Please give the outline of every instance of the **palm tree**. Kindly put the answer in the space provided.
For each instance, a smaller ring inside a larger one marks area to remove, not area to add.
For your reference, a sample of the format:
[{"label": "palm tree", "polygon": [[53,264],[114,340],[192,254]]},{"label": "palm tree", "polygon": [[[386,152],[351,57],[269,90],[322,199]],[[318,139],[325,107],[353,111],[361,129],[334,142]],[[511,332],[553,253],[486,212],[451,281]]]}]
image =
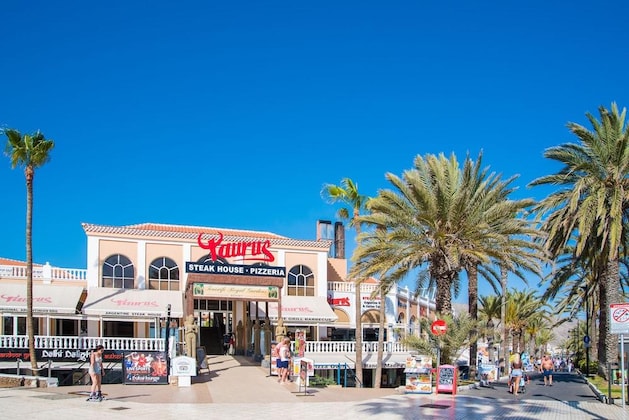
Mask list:
[{"label": "palm tree", "polygon": [[[341,203],[350,207],[340,207],[337,214],[340,219],[349,221],[349,225],[355,229],[357,236],[361,233],[361,223],[359,219],[361,211],[365,210],[369,197],[360,194],[358,190],[358,185],[349,178],[343,178],[339,185],[325,184],[321,192],[323,198],[331,204],[336,203]],[[356,352],[355,370],[356,380],[356,386],[361,388],[363,379],[362,370],[363,366],[362,345],[362,308],[361,285],[364,278],[358,278],[354,277],[355,289],[355,318],[356,330],[355,334]]]},{"label": "palm tree", "polygon": [[578,139],[579,143],[566,143],[547,149],[544,156],[563,165],[559,172],[536,179],[530,185],[551,185],[560,187],[540,202],[536,209],[543,220],[542,229],[549,235],[544,244],[553,257],[560,255],[569,243],[574,243],[574,259],[589,261],[596,277],[599,289],[599,338],[598,343],[599,373],[608,378],[607,363],[616,363],[618,357],[617,338],[610,331],[607,313],[610,304],[621,302],[620,271],[620,251],[627,234],[627,210],[629,206],[629,132],[626,125],[626,109],[619,111],[616,103],[612,103],[611,110],[599,106],[600,121],[590,113],[585,114],[593,130],[572,122],[568,123],[568,128]]},{"label": "palm tree", "polygon": [[50,160],[50,152],[54,146],[54,141],[48,139],[39,131],[32,135],[22,135],[16,129],[4,129],[4,133],[8,139],[5,152],[10,159],[13,170],[17,166],[23,166],[26,180],[27,199],[26,222],[26,255],[27,295],[27,331],[31,366],[35,374],[38,368],[36,357],[34,339],[33,304],[33,269],[32,246],[32,224],[33,202],[33,186],[35,170]]},{"label": "palm tree", "polygon": [[519,291],[514,289],[507,294],[507,301],[505,319],[505,324],[512,338],[512,348],[514,352],[519,353],[525,350],[525,331],[531,319],[543,309],[542,301],[536,296],[534,291]]},{"label": "palm tree", "polygon": [[412,271],[428,264],[429,283],[435,282],[437,290],[436,311],[443,315],[452,313],[452,291],[457,285],[460,270],[475,264],[479,267],[488,266],[494,261],[504,261],[517,272],[519,267],[539,271],[537,253],[524,236],[534,236],[536,232],[527,221],[511,216],[533,203],[529,200],[510,201],[505,199],[511,190],[508,186],[512,180],[501,181],[499,177],[480,169],[481,158],[474,162],[467,157],[462,171],[454,155],[448,160],[444,155],[416,156],[414,168],[406,171],[401,178],[389,173],[385,176],[397,190],[380,190],[377,196],[369,201],[369,213],[359,218],[368,225],[387,227],[386,238],[382,240],[374,240],[375,231],[364,231],[358,238],[358,246],[354,254],[354,272],[366,277],[382,273],[382,267],[386,266],[389,272],[383,281],[395,284]]},{"label": "palm tree", "polygon": [[[460,358],[466,347],[469,347],[469,343],[478,339],[474,332],[478,330],[478,322],[472,320],[469,314],[462,313],[455,316],[451,314],[443,315],[439,314],[439,318],[445,320],[447,326],[447,330],[445,334],[438,336],[430,335],[429,340],[413,335],[409,335],[401,341],[410,348],[417,350],[422,354],[429,354],[434,357],[438,365],[443,363],[454,364]],[[423,318],[420,322],[424,331],[429,330],[430,326],[430,322],[427,318]],[[435,354],[439,348],[439,355]]]},{"label": "palm tree", "polygon": [[492,296],[480,296],[480,304],[479,313],[486,322],[485,327],[485,334],[488,344],[489,359],[495,362],[496,358],[494,352],[494,342],[496,335],[494,319],[501,320],[501,297],[494,295]]}]

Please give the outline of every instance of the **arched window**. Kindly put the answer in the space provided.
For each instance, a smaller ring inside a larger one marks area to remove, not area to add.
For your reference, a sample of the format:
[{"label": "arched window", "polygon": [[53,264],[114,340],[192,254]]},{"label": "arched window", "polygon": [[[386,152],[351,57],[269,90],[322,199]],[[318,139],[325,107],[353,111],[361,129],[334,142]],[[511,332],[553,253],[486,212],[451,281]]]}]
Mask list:
[{"label": "arched window", "polygon": [[197,260],[197,263],[203,264],[204,263],[211,263],[215,262],[219,263],[228,264],[228,262],[225,258],[221,257],[218,257],[216,261],[213,261],[210,257],[209,255],[205,255],[203,256]]},{"label": "arched window", "polygon": [[149,289],[164,290],[179,290],[179,269],[176,263],[172,259],[165,257],[161,257],[154,260],[149,266]]},{"label": "arched window", "polygon": [[295,296],[315,296],[315,277],[311,269],[304,265],[298,265],[291,268],[288,273],[287,285],[287,294]]},{"label": "arched window", "polygon": [[102,269],[102,287],[119,288],[130,289],[134,288],[134,267],[130,259],[123,255],[119,254],[115,254],[107,258],[104,263]]}]

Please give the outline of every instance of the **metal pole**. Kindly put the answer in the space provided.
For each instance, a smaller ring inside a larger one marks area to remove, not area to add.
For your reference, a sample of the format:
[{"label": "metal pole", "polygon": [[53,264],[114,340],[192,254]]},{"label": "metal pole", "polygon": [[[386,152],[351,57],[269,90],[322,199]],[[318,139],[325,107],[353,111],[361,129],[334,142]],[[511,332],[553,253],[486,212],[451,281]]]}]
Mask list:
[{"label": "metal pole", "polygon": [[588,341],[589,342],[585,343],[586,347],[586,377],[589,377],[590,373],[590,352],[591,340],[589,336],[589,298],[587,294],[587,287],[586,290],[586,334]]},{"label": "metal pole", "polygon": [[620,366],[621,372],[621,378],[622,384],[621,382],[622,398],[622,406],[624,410],[625,404],[625,371],[624,366],[625,368],[624,351],[624,334],[620,334],[620,338],[621,344],[620,343],[621,358],[621,362]]},{"label": "metal pole", "polygon": [[170,374],[170,359],[169,354],[170,354],[169,350],[170,332],[170,326],[171,308],[171,304],[168,304],[167,307],[166,329],[165,338],[166,339],[165,346],[165,354],[167,370],[167,379]]}]

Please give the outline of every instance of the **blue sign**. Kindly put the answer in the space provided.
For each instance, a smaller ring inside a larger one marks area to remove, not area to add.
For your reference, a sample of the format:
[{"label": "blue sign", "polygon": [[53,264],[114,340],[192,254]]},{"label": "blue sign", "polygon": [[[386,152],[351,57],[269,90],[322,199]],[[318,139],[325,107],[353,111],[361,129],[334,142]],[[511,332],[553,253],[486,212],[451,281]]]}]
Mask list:
[{"label": "blue sign", "polygon": [[588,344],[588,342],[589,344],[591,340],[590,336],[586,335],[583,338],[584,343]]}]

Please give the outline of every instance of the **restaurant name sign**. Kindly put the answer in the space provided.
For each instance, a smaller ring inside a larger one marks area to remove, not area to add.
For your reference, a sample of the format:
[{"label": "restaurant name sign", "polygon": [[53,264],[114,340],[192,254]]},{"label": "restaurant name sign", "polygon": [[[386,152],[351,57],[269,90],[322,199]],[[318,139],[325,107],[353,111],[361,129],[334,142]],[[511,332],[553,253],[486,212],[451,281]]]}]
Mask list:
[{"label": "restaurant name sign", "polygon": [[269,300],[278,299],[279,295],[279,288],[275,286],[256,286],[234,285],[219,284],[193,283],[193,296],[209,296],[228,299]]},{"label": "restaurant name sign", "polygon": [[190,262],[186,262],[186,272],[191,273],[215,274],[241,275],[267,277],[279,277],[284,278],[286,275],[286,267],[274,267],[268,266],[228,264],[217,262],[208,262],[202,263]]},{"label": "restaurant name sign", "polygon": [[223,234],[218,231],[218,239],[212,238],[204,242],[202,239],[203,233],[200,233],[196,241],[200,247],[209,251],[208,258],[213,261],[237,257],[242,257],[243,261],[273,262],[276,259],[270,251],[271,244],[269,240],[259,241],[244,241],[223,243]]}]

